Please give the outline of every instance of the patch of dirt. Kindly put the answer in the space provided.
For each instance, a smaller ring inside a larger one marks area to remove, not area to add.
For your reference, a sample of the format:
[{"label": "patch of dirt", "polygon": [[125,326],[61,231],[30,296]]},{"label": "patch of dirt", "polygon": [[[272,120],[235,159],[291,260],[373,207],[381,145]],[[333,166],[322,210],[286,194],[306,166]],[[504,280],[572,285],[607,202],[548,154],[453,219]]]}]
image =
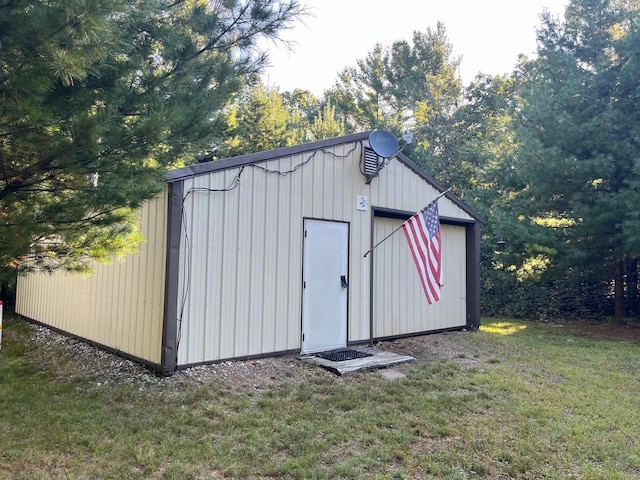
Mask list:
[{"label": "patch of dirt", "polygon": [[631,341],[640,342],[640,326],[635,324],[629,325],[605,324],[571,323],[556,323],[552,325],[559,328],[561,328],[575,336],[582,336],[590,338],[600,338],[609,340],[626,341]]},{"label": "patch of dirt", "polygon": [[[112,385],[134,385],[142,391],[162,386],[198,386],[213,382],[223,383],[236,391],[261,390],[280,384],[297,385],[319,377],[331,378],[337,381],[343,381],[332,373],[309,363],[303,362],[295,354],[244,361],[231,361],[181,370],[168,377],[159,376],[142,365],[94,347],[88,344],[54,332],[42,326],[32,325],[32,337],[41,347],[38,360],[44,367],[48,365],[62,377],[81,376],[89,379],[94,388],[108,388]],[[447,359],[460,364],[489,366],[494,363],[493,352],[487,351],[484,342],[474,340],[476,333],[464,331],[439,333],[376,343],[376,348],[400,354],[413,356],[416,360],[412,365]],[[577,323],[550,324],[572,335],[618,340],[640,341],[640,328],[636,326],[626,326]],[[55,368],[64,364],[66,368]]]},{"label": "patch of dirt", "polygon": [[180,370],[169,376],[158,375],[147,367],[136,362],[98,348],[87,343],[58,333],[39,325],[31,324],[31,339],[39,345],[36,355],[35,363],[53,373],[55,379],[66,380],[82,377],[95,389],[110,388],[115,385],[131,385],[143,391],[165,386],[186,387],[196,387],[213,382],[238,390],[259,390],[283,383],[296,384],[305,382],[314,375],[335,375],[313,365],[300,361],[297,355],[285,355],[245,361],[229,361]]}]

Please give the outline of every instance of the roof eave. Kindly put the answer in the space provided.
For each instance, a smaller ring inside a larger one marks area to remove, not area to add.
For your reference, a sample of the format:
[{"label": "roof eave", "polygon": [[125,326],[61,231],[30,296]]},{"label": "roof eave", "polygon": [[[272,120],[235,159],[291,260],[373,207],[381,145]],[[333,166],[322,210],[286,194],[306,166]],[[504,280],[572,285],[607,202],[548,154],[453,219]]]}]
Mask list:
[{"label": "roof eave", "polygon": [[322,149],[357,141],[367,140],[370,133],[369,131],[324,140],[259,152],[218,160],[195,164],[167,172],[165,177],[166,181],[170,183],[203,174],[253,164],[260,163],[280,158],[296,155],[310,151]]},{"label": "roof eave", "polygon": [[[168,183],[172,183],[203,174],[265,162],[280,158],[292,156],[315,150],[319,150],[349,143],[368,140],[371,131],[366,131],[344,136],[265,151],[258,152],[224,159],[195,164],[167,172],[165,178]],[[446,192],[447,188],[436,180],[400,151],[396,156],[397,159],[441,193]],[[449,191],[444,196],[480,223],[485,224],[485,220],[477,213],[456,196]]]},{"label": "roof eave", "polygon": [[446,192],[444,196],[461,209],[482,224],[486,224],[485,219],[474,210],[467,205],[460,199],[443,185],[430,175],[404,154],[401,152],[395,156],[398,160],[421,177],[428,183],[441,193]]}]

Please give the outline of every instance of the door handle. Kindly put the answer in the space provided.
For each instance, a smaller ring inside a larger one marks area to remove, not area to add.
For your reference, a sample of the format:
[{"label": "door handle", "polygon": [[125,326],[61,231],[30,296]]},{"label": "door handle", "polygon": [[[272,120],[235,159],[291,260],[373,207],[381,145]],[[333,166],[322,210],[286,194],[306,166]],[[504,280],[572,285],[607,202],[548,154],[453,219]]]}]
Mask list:
[{"label": "door handle", "polygon": [[348,288],[348,283],[345,275],[342,275],[341,278],[341,284],[342,288]]}]

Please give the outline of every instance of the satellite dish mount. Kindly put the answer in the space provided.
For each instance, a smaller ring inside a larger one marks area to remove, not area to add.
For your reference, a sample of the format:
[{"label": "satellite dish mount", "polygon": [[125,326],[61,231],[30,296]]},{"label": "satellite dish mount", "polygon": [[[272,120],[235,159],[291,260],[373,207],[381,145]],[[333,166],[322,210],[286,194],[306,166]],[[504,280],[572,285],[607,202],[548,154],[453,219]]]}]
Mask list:
[{"label": "satellite dish mount", "polygon": [[407,145],[412,141],[412,134],[407,134],[402,137],[406,144],[401,148],[398,147],[398,141],[392,133],[382,130],[377,130],[370,133],[369,138],[370,152],[365,149],[364,156],[364,167],[361,171],[366,178],[366,183],[369,184],[374,177],[377,176],[381,169]]}]

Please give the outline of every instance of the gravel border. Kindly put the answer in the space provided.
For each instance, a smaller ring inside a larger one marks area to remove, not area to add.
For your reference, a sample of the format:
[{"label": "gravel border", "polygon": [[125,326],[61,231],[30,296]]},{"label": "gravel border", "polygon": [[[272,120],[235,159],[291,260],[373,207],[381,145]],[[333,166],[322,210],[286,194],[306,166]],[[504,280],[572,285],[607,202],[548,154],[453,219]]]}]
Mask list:
[{"label": "gravel border", "polygon": [[245,361],[227,361],[179,370],[170,375],[162,375],[139,363],[92,345],[82,340],[71,337],[37,324],[31,324],[31,338],[40,348],[38,360],[45,366],[49,366],[55,370],[56,366],[64,364],[65,368],[59,368],[61,375],[82,377],[93,379],[96,388],[112,385],[126,385],[135,386],[142,390],[164,386],[198,386],[213,382],[221,382],[245,389],[262,389],[277,383],[299,383],[316,374],[332,375],[325,371],[299,360],[298,356],[292,354]]}]

